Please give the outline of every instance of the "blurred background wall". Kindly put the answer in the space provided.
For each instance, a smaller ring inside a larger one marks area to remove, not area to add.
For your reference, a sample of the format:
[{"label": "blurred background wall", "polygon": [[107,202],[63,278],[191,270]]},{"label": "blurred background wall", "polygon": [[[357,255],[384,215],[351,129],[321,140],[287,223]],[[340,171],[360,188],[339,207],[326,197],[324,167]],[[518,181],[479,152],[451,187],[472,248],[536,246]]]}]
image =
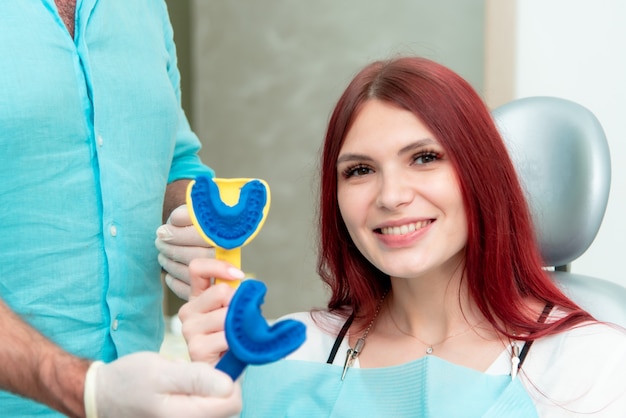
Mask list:
[{"label": "blurred background wall", "polygon": [[[366,62],[405,53],[418,54],[444,63],[465,77],[483,96],[492,108],[515,98],[533,95],[555,95],[577,101],[595,112],[608,134],[613,161],[613,181],[610,202],[602,229],[589,251],[573,263],[571,271],[601,277],[626,285],[620,259],[626,246],[626,196],[623,192],[626,175],[626,125],[622,113],[626,106],[626,57],[624,45],[626,41],[626,3],[618,0],[391,0],[364,3],[356,0],[318,0],[311,2],[292,0],[168,0],[175,32],[183,84],[183,103],[193,127],[204,144],[201,157],[222,177],[255,177],[265,179],[271,187],[272,203],[266,224],[254,241],[242,250],[243,269],[269,284],[263,312],[269,317],[324,304],[325,291],[315,273],[316,253],[315,216],[318,154],[330,111],[349,80]],[[178,302],[169,294],[170,312],[174,313]]]}]

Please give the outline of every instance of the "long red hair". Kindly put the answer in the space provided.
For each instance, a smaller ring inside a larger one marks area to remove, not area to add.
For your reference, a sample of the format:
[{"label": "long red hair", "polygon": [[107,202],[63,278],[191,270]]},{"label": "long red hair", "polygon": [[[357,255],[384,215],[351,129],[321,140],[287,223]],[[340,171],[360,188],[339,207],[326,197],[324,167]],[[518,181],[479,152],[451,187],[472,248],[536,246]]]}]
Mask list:
[{"label": "long red hair", "polygon": [[[592,318],[559,290],[542,268],[542,260],[535,237],[530,213],[514,167],[488,108],[470,84],[451,70],[435,62],[420,57],[403,57],[371,63],[357,74],[340,98],[331,116],[323,147],[320,187],[318,272],[332,293],[327,307],[332,311],[354,311],[363,324],[372,319],[379,301],[390,285],[390,278],[366,260],[353,244],[339,211],[337,199],[337,159],[347,133],[363,104],[368,100],[377,99],[410,111],[424,123],[444,147],[458,175],[468,226],[468,240],[465,250],[465,277],[471,296],[483,314],[500,332],[511,337],[509,329],[539,337],[557,332]],[[524,298],[530,296],[541,302],[559,306],[569,312],[566,318],[551,324],[540,324],[525,304]]]}]

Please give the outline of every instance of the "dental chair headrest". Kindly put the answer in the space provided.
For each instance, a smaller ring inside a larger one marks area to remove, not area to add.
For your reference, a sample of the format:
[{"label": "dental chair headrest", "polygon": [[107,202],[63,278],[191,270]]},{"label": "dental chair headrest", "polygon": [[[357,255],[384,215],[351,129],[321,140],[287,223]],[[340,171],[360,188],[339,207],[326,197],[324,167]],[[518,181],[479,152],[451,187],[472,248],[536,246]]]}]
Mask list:
[{"label": "dental chair headrest", "polygon": [[552,97],[530,97],[513,101],[494,110],[493,116],[504,139],[525,191],[532,215],[538,240],[546,266],[563,266],[569,264],[585,252],[596,236],[603,218],[608,200],[611,173],[609,149],[605,134],[597,118],[586,108],[578,104],[564,99]]}]

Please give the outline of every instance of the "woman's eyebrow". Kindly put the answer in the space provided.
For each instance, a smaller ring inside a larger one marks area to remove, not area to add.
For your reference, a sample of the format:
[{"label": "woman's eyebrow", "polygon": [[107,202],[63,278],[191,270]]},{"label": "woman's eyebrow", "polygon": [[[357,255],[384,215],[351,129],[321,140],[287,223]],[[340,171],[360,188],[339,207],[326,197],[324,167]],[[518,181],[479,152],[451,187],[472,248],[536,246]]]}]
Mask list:
[{"label": "woman's eyebrow", "polygon": [[373,161],[373,158],[363,154],[351,153],[347,153],[338,157],[337,162],[337,164],[339,164],[350,161],[362,161],[369,162]]},{"label": "woman's eyebrow", "polygon": [[398,155],[399,155],[430,145],[432,145],[437,143],[434,139],[430,138],[423,138],[409,144],[405,146],[399,150]]}]

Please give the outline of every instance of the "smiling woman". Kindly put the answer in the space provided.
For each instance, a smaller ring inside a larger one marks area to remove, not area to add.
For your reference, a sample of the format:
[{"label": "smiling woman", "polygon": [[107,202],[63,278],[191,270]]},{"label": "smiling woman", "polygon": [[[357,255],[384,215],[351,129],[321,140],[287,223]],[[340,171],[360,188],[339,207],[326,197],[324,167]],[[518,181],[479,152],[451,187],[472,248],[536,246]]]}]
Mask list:
[{"label": "smiling woman", "polygon": [[[626,409],[626,332],[599,322],[564,295],[553,283],[543,268],[527,204],[508,153],[487,107],[465,79],[440,64],[419,57],[402,57],[370,64],[355,76],[337,103],[330,120],[321,157],[318,272],[331,291],[327,309],[289,315],[308,324],[307,342],[287,359],[269,365],[250,367],[243,380],[244,416],[544,417],[619,416]],[[222,329],[216,326],[228,299],[217,285],[186,306],[186,319],[195,330],[186,334],[189,343],[204,344],[198,358],[218,358],[225,348]],[[206,281],[225,267],[210,260],[192,275],[192,283]]]}]

